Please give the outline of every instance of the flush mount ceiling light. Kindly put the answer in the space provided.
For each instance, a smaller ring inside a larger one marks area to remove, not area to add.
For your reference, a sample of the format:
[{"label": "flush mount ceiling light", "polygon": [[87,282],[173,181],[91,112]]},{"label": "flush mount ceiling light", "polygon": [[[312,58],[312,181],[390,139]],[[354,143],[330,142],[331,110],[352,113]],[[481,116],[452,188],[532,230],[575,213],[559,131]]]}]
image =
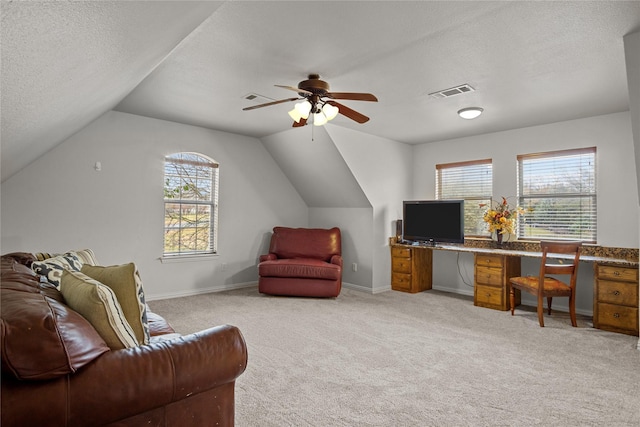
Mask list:
[{"label": "flush mount ceiling light", "polygon": [[457,112],[459,116],[465,119],[472,119],[476,118],[482,114],[483,110],[483,108],[477,107],[470,107],[459,110],[458,112]]}]

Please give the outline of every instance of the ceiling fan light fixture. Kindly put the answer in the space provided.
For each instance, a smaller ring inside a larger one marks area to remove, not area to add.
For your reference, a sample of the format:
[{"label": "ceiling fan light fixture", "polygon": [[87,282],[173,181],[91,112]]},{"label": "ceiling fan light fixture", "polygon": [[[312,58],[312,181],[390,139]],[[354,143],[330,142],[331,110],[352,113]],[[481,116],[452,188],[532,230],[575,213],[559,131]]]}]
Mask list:
[{"label": "ceiling fan light fixture", "polygon": [[457,112],[460,117],[468,120],[476,118],[482,114],[483,110],[483,108],[477,107],[467,107],[469,108],[464,108],[460,110]]},{"label": "ceiling fan light fixture", "polygon": [[308,119],[311,108],[311,104],[306,100],[295,104],[293,109],[288,112],[289,116],[297,123],[299,123],[301,119]]},{"label": "ceiling fan light fixture", "polygon": [[327,123],[328,121],[327,117],[321,112],[317,112],[319,113],[314,113],[313,124],[316,126],[321,126]]},{"label": "ceiling fan light fixture", "polygon": [[339,111],[339,108],[333,105],[327,103],[326,102],[322,108],[322,111],[326,117],[327,121],[334,119],[337,115]]},{"label": "ceiling fan light fixture", "polygon": [[310,102],[307,100],[305,100],[301,102],[296,104],[294,108],[300,113],[301,117],[301,118],[308,119],[312,106]]},{"label": "ceiling fan light fixture", "polygon": [[299,111],[295,108],[294,108],[288,112],[289,116],[297,123],[299,123],[302,117],[302,116]]}]

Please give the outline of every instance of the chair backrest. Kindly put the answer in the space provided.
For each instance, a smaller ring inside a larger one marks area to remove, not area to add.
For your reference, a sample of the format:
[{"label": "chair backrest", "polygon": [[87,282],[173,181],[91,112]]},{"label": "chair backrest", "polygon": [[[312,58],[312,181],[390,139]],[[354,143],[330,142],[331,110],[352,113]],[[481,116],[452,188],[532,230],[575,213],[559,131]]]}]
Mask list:
[{"label": "chair backrest", "polygon": [[542,260],[540,268],[540,277],[542,278],[549,274],[562,275],[571,275],[570,285],[573,289],[576,283],[579,260],[582,244],[581,242],[562,242],[540,241],[542,253]]},{"label": "chair backrest", "polygon": [[335,227],[330,229],[302,228],[274,227],[271,239],[269,252],[276,254],[278,258],[311,258],[323,260],[329,262],[333,255],[341,255],[341,233],[339,228]]}]

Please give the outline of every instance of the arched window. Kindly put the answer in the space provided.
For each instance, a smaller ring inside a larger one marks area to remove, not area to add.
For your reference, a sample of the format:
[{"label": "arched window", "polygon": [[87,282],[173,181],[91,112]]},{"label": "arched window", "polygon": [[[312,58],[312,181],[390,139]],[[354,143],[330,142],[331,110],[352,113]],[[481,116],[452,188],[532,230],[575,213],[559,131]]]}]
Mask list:
[{"label": "arched window", "polygon": [[218,182],[219,178],[218,165],[215,161],[196,153],[183,152],[170,155],[165,158],[164,177],[164,249],[163,253],[164,257],[187,255],[212,254],[217,253]]}]

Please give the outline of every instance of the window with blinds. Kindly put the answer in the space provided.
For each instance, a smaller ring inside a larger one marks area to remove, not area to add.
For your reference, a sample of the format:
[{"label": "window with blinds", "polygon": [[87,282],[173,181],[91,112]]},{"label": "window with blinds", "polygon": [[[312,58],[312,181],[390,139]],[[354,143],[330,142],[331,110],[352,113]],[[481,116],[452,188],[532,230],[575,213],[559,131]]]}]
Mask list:
[{"label": "window with blinds", "polygon": [[165,158],[164,173],[164,256],[196,255],[216,253],[218,204],[218,184],[219,178],[218,165],[215,161],[195,153],[175,153]]},{"label": "window with blinds", "polygon": [[436,198],[440,200],[453,199],[464,199],[465,236],[488,236],[489,232],[483,220],[484,209],[481,205],[491,204],[492,194],[492,159],[480,160],[436,165]]},{"label": "window with blinds", "polygon": [[527,210],[525,215],[519,217],[518,237],[525,239],[579,240],[585,242],[596,242],[597,232],[596,147],[590,148],[524,155],[518,155],[518,193],[519,205]]}]

